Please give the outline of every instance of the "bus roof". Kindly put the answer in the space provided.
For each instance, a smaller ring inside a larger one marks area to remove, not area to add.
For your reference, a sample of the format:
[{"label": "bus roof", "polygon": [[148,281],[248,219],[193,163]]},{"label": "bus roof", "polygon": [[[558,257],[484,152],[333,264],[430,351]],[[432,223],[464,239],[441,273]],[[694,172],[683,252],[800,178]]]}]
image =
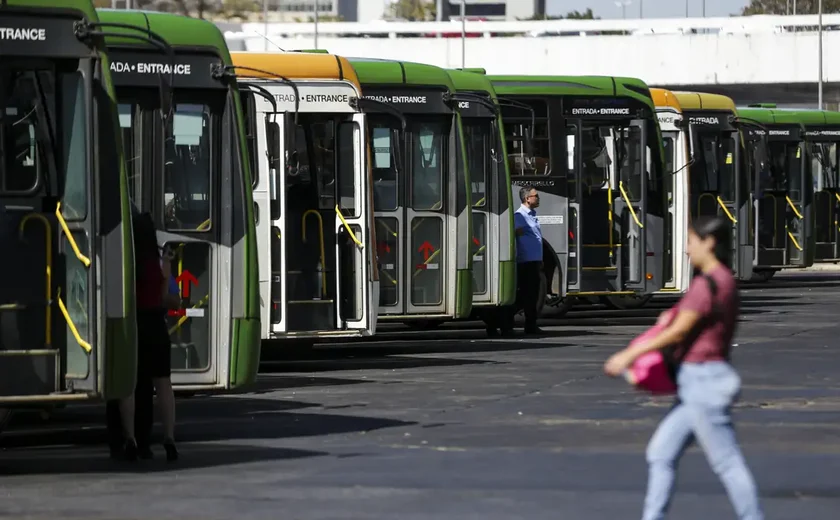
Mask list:
[{"label": "bus roof", "polygon": [[[186,46],[194,49],[202,47],[212,49],[226,64],[230,64],[230,57],[227,46],[222,33],[216,25],[206,20],[173,14],[148,11],[132,10],[98,9],[100,21],[114,23],[122,23],[145,27],[163,38],[171,47]],[[110,37],[105,39],[108,46],[119,45],[147,47],[150,45],[134,39],[115,37]],[[137,34],[137,31],[127,31],[122,28],[108,28],[107,32]]]},{"label": "bus roof", "polygon": [[787,110],[783,109],[759,107],[740,107],[736,109],[738,117],[752,120],[764,125],[785,124],[797,124],[803,126],[807,124],[826,124],[825,116],[819,111]]},{"label": "bus roof", "polygon": [[840,112],[812,109],[796,109],[774,108],[772,110],[775,114],[780,115],[795,117],[805,126],[812,125],[840,125]]},{"label": "bus roof", "polygon": [[[235,66],[249,67],[263,70],[271,74],[294,80],[310,79],[315,80],[344,80],[350,82],[359,90],[361,89],[358,78],[354,69],[346,58],[331,54],[304,52],[289,52],[285,53],[269,52],[232,52],[231,56]],[[236,70],[238,77],[263,78],[272,77],[266,74],[246,69]]]},{"label": "bus roof", "polygon": [[497,95],[560,95],[598,97],[627,97],[632,98],[648,105],[654,110],[653,102],[649,88],[646,83],[637,78],[602,76],[516,76],[494,75],[488,77],[492,82]]},{"label": "bus roof", "polygon": [[674,94],[677,98],[685,111],[703,111],[707,110],[712,111],[727,111],[735,114],[737,110],[735,103],[732,99],[726,96],[718,94],[696,92],[680,91],[675,91]]},{"label": "bus roof", "polygon": [[82,13],[86,17],[88,21],[97,21],[97,15],[92,0],[7,0],[3,2],[4,7],[10,7],[16,10],[21,9],[25,11],[38,10],[71,11],[77,11]]},{"label": "bus roof", "polygon": [[650,88],[650,91],[655,107],[659,108],[660,107],[672,108],[681,113],[683,111],[679,100],[672,91],[666,89],[656,88]]},{"label": "bus roof", "polygon": [[454,87],[458,91],[480,92],[487,93],[494,101],[497,97],[493,85],[485,75],[470,70],[456,69],[446,69]]},{"label": "bus roof", "polygon": [[444,87],[450,91],[454,91],[454,86],[446,70],[436,66],[411,62],[398,61],[364,58],[348,58],[358,77],[360,84],[374,84],[383,86],[387,85]]}]

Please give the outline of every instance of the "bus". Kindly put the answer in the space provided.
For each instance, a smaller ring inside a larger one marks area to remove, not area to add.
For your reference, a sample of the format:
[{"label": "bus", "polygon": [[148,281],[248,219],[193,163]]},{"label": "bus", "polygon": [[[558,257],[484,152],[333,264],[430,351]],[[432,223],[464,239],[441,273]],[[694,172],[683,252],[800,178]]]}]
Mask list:
[{"label": "bus", "polygon": [[282,53],[252,53],[236,52],[232,54],[245,110],[251,168],[255,173],[254,195],[257,211],[263,339],[371,336],[375,332],[379,301],[379,281],[374,233],[372,183],[366,114],[362,112],[361,89],[353,68],[345,58],[323,53],[300,52]]},{"label": "bus", "polygon": [[[14,408],[49,408],[75,402],[122,398],[134,391],[136,368],[136,337],[134,267],[130,208],[108,56],[100,38],[111,30],[99,21],[91,0],[7,0],[0,10],[0,25],[4,30],[0,44],[3,106],[0,145],[3,161],[0,171],[0,232],[3,249],[14,253],[3,256],[3,279],[0,305],[0,428],[6,425]],[[151,40],[155,35],[138,26],[132,35],[139,41]]]},{"label": "bus", "polygon": [[505,148],[504,129],[495,92],[484,71],[479,69],[447,70],[458,95],[463,97],[458,102],[463,128],[466,157],[470,176],[473,233],[471,238],[473,250],[473,312],[486,320],[492,319],[492,315],[482,316],[481,309],[512,305],[516,297],[515,244],[513,229],[513,213],[518,206],[514,206],[510,187],[511,183]]},{"label": "bus", "polygon": [[[434,66],[407,62],[354,58],[348,58],[361,84],[363,97],[374,101],[368,117],[369,140],[372,144],[374,216],[381,282],[379,300],[379,320],[407,322],[419,327],[432,327],[446,320],[467,318],[471,315],[473,295],[471,270],[473,262],[472,221],[472,201],[469,171],[467,167],[461,118],[454,86],[446,70]],[[402,120],[391,112],[394,108],[402,114]]]},{"label": "bus", "polygon": [[525,186],[536,188],[541,196],[539,215],[543,237],[546,305],[563,305],[566,299],[595,297],[614,308],[639,307],[664,285],[664,266],[671,262],[665,240],[666,199],[663,144],[649,87],[639,79],[616,77],[537,76],[488,76],[501,100],[509,163],[515,192]]},{"label": "bus", "polygon": [[814,260],[814,226],[813,209],[814,191],[810,168],[806,168],[805,132],[799,111],[776,110],[775,105],[759,104],[737,109],[738,120],[760,125],[747,127],[741,130],[745,143],[745,166],[750,178],[749,189],[754,210],[750,215],[750,241],[754,247],[753,270],[758,280],[767,281],[780,269],[810,267]]},{"label": "bus", "polygon": [[[181,291],[182,307],[169,313],[169,330],[172,340],[172,383],[176,391],[199,391],[231,389],[254,382],[259,362],[260,344],[260,314],[255,221],[251,171],[245,138],[243,113],[227,47],[220,30],[211,22],[167,13],[101,9],[98,14],[103,21],[147,27],[171,44],[171,52],[163,53],[156,46],[123,37],[118,26],[106,40],[116,90],[120,127],[128,164],[128,196],[137,210],[150,212],[157,226],[159,242],[175,252],[172,270]],[[162,96],[161,83],[168,86]]]},{"label": "bus", "polygon": [[665,239],[666,257],[671,259],[664,266],[663,287],[657,294],[680,294],[687,290],[691,277],[691,267],[686,254],[687,231],[689,222],[690,204],[690,195],[689,168],[693,167],[694,161],[692,130],[679,98],[673,91],[657,88],[650,89],[656,110],[659,125],[663,136],[665,185],[668,204],[668,215],[665,221]]},{"label": "bus", "polygon": [[723,95],[692,92],[674,92],[688,121],[692,136],[693,159],[689,168],[690,217],[694,218],[703,215],[722,216],[732,223],[732,267],[735,277],[740,280],[749,281],[753,276],[754,247],[751,241],[750,216],[752,208],[749,192],[749,176],[741,158],[742,148],[739,128],[743,126],[736,117],[736,105],[732,99]]}]

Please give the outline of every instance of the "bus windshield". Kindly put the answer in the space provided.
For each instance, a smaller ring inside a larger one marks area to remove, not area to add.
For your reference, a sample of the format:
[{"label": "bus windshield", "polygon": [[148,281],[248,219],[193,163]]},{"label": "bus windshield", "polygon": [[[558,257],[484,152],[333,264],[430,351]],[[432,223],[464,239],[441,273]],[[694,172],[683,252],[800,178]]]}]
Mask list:
[{"label": "bus windshield", "polygon": [[0,189],[4,196],[28,196],[40,191],[45,194],[56,196],[63,190],[62,213],[69,220],[84,218],[86,213],[86,161],[87,127],[85,86],[81,73],[77,70],[78,62],[73,61],[66,64],[54,63],[54,67],[39,69],[6,65],[0,66],[0,96],[3,108],[0,129],[0,152],[3,158],[0,173]]}]

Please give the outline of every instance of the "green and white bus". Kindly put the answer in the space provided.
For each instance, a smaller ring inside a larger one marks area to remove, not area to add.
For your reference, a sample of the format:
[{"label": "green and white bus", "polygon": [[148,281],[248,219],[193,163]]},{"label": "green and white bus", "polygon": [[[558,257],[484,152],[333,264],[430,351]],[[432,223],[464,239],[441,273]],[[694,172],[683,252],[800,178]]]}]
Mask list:
[{"label": "green and white bus", "polygon": [[[134,315],[134,273],[130,207],[109,60],[101,37],[111,29],[101,24],[90,0],[7,0],[0,9],[3,37],[0,41],[0,98],[3,108],[0,129],[0,238],[4,251],[0,303],[0,424],[5,424],[14,407],[47,408],[65,403],[127,397],[134,389],[136,369],[136,323]],[[144,27],[122,28],[142,42],[155,37]]]},{"label": "green and white bus", "polygon": [[[172,382],[176,391],[228,390],[255,380],[260,354],[260,310],[256,234],[251,172],[245,135],[243,112],[227,46],[219,29],[209,21],[163,13],[100,9],[99,18],[116,26],[106,40],[119,108],[119,121],[128,164],[127,194],[136,207],[151,214],[157,226],[159,243],[168,245],[176,254],[172,270],[180,286],[182,307],[169,313],[169,328],[172,339]],[[147,27],[172,45],[167,54],[149,43],[126,38],[119,24]]]},{"label": "green and white bus", "polygon": [[[418,325],[433,325],[445,320],[467,318],[472,314],[473,289],[472,193],[464,146],[463,126],[454,85],[446,70],[434,66],[405,62],[355,58],[348,58],[359,80],[364,98],[388,105],[380,108],[373,106],[368,115],[369,138],[372,144],[374,210],[380,279],[379,319],[409,322]],[[395,116],[393,108],[402,113],[402,118]]]},{"label": "green and white bus", "polygon": [[538,304],[567,307],[569,298],[598,298],[614,308],[638,307],[664,285],[664,265],[670,264],[670,248],[665,247],[665,219],[667,208],[662,138],[652,97],[646,84],[635,78],[558,76],[488,76],[501,102],[513,191],[518,194],[520,187],[534,187],[540,192],[541,202],[538,214],[543,236],[545,286]]}]

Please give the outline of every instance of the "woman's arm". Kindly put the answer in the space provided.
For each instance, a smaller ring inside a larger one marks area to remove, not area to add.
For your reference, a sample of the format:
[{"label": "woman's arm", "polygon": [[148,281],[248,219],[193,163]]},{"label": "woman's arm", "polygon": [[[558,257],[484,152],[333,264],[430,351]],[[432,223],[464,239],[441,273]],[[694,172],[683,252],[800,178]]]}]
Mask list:
[{"label": "woman's arm", "polygon": [[668,327],[655,337],[643,343],[626,348],[610,357],[604,365],[604,369],[607,374],[613,376],[618,376],[625,370],[640,356],[646,353],[664,348],[684,341],[702,318],[701,314],[693,310],[684,309],[679,311],[675,319]]}]

